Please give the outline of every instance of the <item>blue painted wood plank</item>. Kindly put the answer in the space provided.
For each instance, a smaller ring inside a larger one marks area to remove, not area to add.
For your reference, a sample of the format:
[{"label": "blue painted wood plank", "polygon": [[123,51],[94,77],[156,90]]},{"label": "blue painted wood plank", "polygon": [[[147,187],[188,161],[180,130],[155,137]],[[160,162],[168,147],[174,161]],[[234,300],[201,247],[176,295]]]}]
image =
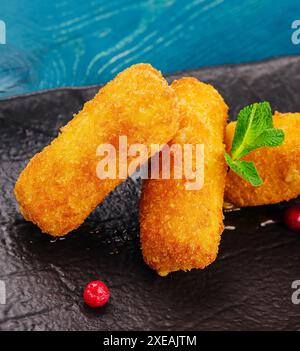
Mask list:
[{"label": "blue painted wood plank", "polygon": [[300,45],[293,45],[291,38],[293,31],[291,27],[293,21],[300,18],[300,0],[275,1],[271,0],[147,0],[143,1],[137,0],[55,0],[11,0],[0,3],[0,19],[6,23],[6,45],[0,45],[0,96],[4,96],[50,88],[65,86],[96,84],[107,81],[124,68],[136,62],[149,62],[164,72],[170,72],[210,65],[254,61],[287,54],[300,54]]}]

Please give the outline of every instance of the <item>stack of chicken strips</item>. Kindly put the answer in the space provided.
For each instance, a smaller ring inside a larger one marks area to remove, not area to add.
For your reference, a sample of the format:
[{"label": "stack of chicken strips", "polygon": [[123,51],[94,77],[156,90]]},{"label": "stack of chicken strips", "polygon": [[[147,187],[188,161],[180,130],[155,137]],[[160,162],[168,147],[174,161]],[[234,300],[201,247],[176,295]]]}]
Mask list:
[{"label": "stack of chicken strips", "polygon": [[[140,235],[142,252],[145,262],[162,276],[180,270],[203,269],[215,260],[224,226],[222,209],[224,198],[237,206],[251,206],[275,203],[297,197],[300,193],[300,113],[274,114],[274,125],[283,129],[285,133],[284,145],[262,152],[259,148],[248,155],[256,161],[257,168],[264,180],[264,184],[255,188],[228,169],[224,157],[225,149],[230,149],[235,128],[235,121],[227,125],[228,109],[222,97],[214,87],[191,77],[182,78],[169,85],[160,72],[148,64],[136,64],[120,73],[100,90],[67,125],[62,128],[57,138],[32,158],[20,175],[15,186],[15,195],[24,218],[34,223],[45,233],[55,236],[63,236],[80,226],[105,196],[121,183],[123,179],[99,177],[96,171],[99,158],[96,151],[99,145],[113,145],[118,152],[120,137],[126,136],[128,145],[139,144],[145,145],[149,151],[142,156],[142,163],[146,163],[154,154],[150,145],[204,145],[204,183],[200,189],[187,190],[185,178],[177,179],[171,166],[170,179],[146,179],[143,184],[140,206]],[[123,162],[116,151],[114,161],[119,167]],[[131,167],[125,176],[130,176],[137,170]],[[126,162],[132,162],[133,156],[128,154]],[[196,159],[192,157],[192,166],[196,167]]]}]

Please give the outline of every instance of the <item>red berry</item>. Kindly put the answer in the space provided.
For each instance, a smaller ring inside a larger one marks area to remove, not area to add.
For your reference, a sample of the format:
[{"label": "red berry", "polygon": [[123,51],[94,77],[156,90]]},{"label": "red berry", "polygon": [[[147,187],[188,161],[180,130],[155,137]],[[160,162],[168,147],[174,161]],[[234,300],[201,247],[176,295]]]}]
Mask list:
[{"label": "red berry", "polygon": [[300,204],[297,204],[290,207],[285,210],[284,219],[285,222],[288,227],[292,230],[296,231],[300,231]]},{"label": "red berry", "polygon": [[103,281],[96,280],[91,282],[86,285],[84,292],[84,302],[89,306],[93,308],[97,308],[102,306],[106,304],[109,300],[110,294],[109,290],[105,283],[101,282]]}]

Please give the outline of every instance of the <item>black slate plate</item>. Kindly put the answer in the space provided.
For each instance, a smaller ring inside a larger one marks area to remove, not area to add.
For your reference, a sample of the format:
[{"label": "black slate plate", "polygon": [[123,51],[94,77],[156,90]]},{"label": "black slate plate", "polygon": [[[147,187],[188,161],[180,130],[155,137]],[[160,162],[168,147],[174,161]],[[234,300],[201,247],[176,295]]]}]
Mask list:
[{"label": "black slate plate", "polygon": [[[280,205],[245,209],[237,212],[226,213],[225,224],[237,226],[235,231],[225,230],[218,260],[204,271],[179,272],[161,279],[143,263],[139,245],[138,203],[140,190],[140,181],[129,180],[108,196],[81,228],[62,240],[55,240],[43,234],[33,225],[24,221],[18,212],[12,191],[15,180],[27,161],[56,135],[58,130],[96,91],[95,86],[86,88],[63,89],[10,98],[0,102],[0,125],[1,135],[0,148],[1,210],[0,257],[0,280],[5,280],[7,292],[7,305],[0,305],[0,330],[157,330],[300,329],[300,306],[291,304],[292,281],[300,278],[300,235],[287,230],[281,223],[261,227],[260,223],[272,218],[280,219],[280,213],[285,204]],[[230,106],[232,117],[243,106],[255,101],[269,100],[274,108],[283,111],[300,111],[300,57],[288,57],[261,63],[203,69],[182,73],[169,77],[170,81],[183,75],[192,75],[215,85],[223,95]],[[99,278],[105,280],[111,289],[112,299],[106,307],[99,311],[91,310],[84,306],[82,298],[82,288],[88,281]]]}]

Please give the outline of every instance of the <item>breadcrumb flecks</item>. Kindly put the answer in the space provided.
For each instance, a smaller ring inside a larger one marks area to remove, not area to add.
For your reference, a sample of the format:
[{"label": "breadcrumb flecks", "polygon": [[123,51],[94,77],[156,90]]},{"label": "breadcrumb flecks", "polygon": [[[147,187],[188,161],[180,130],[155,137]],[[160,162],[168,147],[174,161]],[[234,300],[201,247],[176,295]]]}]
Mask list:
[{"label": "breadcrumb flecks", "polygon": [[[300,113],[282,113],[276,112],[273,117],[274,128],[284,129],[285,137],[284,142],[281,146],[275,147],[264,147],[255,150],[246,155],[243,159],[254,163],[260,175],[264,182],[260,187],[254,187],[242,179],[232,171],[228,173],[226,181],[225,199],[240,207],[273,204],[292,199],[300,195]],[[235,130],[236,122],[232,122],[228,124],[226,131],[226,148],[230,151]]]},{"label": "breadcrumb flecks", "polygon": [[140,231],[142,251],[145,262],[162,276],[166,275],[170,272],[180,270],[189,270],[193,268],[204,268],[216,259],[220,238],[224,228],[222,208],[227,165],[225,163],[223,142],[228,109],[222,97],[212,86],[203,83],[194,78],[184,78],[174,82],[172,86],[178,96],[181,118],[181,124],[180,129],[171,143],[181,143],[204,144],[204,187],[200,190],[185,190],[185,179],[180,180],[174,179],[148,180],[144,182],[140,207],[140,219],[141,227]]},{"label": "breadcrumb flecks", "polygon": [[116,179],[99,180],[96,174],[96,166],[100,159],[96,155],[96,149],[101,144],[113,144],[118,149],[118,142],[119,136],[127,136],[129,144],[141,143],[149,147],[150,143],[165,144],[173,137],[178,128],[178,113],[177,100],[173,89],[169,87],[161,73],[148,64],[137,64],[123,71],[114,79],[103,87],[92,100],[86,103],[83,108],[62,130],[55,140],[32,158],[19,177],[15,186],[15,195],[21,211],[25,218],[39,226],[43,232],[56,236],[62,236],[81,225],[86,218],[108,193],[114,189],[122,180]]}]

